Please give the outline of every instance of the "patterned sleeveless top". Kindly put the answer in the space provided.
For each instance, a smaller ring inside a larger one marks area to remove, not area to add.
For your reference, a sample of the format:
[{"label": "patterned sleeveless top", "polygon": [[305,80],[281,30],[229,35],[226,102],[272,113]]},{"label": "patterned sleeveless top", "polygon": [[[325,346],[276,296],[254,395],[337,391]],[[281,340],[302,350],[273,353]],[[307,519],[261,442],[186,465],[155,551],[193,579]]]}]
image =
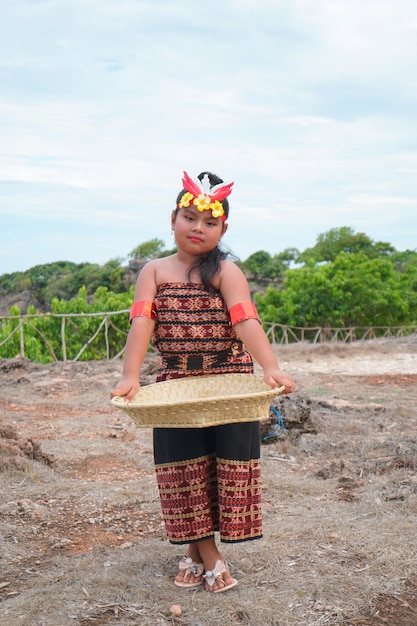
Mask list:
[{"label": "patterned sleeveless top", "polygon": [[156,321],[153,339],[153,343],[162,357],[162,364],[157,377],[157,381],[183,377],[208,374],[243,373],[253,373],[253,363],[251,355],[245,350],[242,342],[238,339],[230,322],[230,316],[225,302],[219,291],[208,292],[202,284],[190,283],[164,283],[158,286],[155,302]]}]

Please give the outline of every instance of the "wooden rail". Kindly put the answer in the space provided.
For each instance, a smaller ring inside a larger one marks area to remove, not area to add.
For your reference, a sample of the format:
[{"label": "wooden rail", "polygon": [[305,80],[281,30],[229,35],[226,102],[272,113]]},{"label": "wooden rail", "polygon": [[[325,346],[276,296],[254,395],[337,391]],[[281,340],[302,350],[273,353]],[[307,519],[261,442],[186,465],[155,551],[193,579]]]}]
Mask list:
[{"label": "wooden rail", "polygon": [[264,323],[263,325],[269,339],[272,344],[287,344],[297,342],[322,343],[327,342],[334,343],[338,341],[345,343],[350,343],[356,341],[361,341],[378,338],[417,336],[417,326],[386,326],[325,328],[321,327],[300,327],[288,326],[275,323]]},{"label": "wooden rail", "polygon": [[[45,345],[50,356],[53,361],[78,361],[88,348],[93,351],[97,359],[116,360],[124,354],[124,343],[128,333],[114,322],[114,318],[129,315],[129,309],[120,311],[109,312],[63,314],[48,313],[44,314],[32,314],[16,316],[0,316],[0,329],[5,319],[16,323],[12,331],[0,341],[0,358],[2,354],[2,347],[6,347],[7,343],[11,341],[15,334],[19,334],[19,357],[26,357],[25,330],[27,336],[29,332]],[[50,340],[43,331],[38,328],[33,321],[37,319],[52,319],[54,318],[61,319],[60,332],[60,341],[62,353],[61,360],[57,355]],[[72,358],[68,359],[68,328],[72,328],[82,341],[82,346]],[[91,336],[85,336],[85,333],[76,322],[77,318],[97,318],[101,320]],[[113,355],[110,354],[109,334],[112,329],[121,336],[120,351]],[[93,342],[101,333],[104,338],[105,350],[99,350],[95,347]]]},{"label": "wooden rail", "polygon": [[[27,357],[27,336],[36,337],[36,341],[41,341],[46,347],[52,361],[79,361],[88,348],[94,354],[94,358],[106,360],[115,360],[123,356],[127,333],[125,329],[117,325],[116,321],[117,316],[125,321],[129,309],[112,312],[59,314],[52,313],[15,316],[0,316],[0,330],[5,321],[14,321],[13,328],[8,335],[0,339],[0,357],[5,353],[7,345],[18,332],[19,340],[19,354],[14,356]],[[386,326],[333,328],[311,327],[297,327],[268,322],[263,324],[265,330],[271,344],[287,344],[299,342],[306,342],[314,344],[328,342],[333,343],[338,342],[349,343],[377,338],[417,336],[417,326]],[[33,321],[37,319],[50,319],[61,318],[60,333],[61,359],[57,354],[57,349],[53,347],[51,340]],[[68,335],[69,329],[77,334],[81,340],[81,346],[72,358],[68,358]],[[85,332],[80,326],[80,320],[84,318],[100,318],[99,322],[91,336],[86,336]],[[109,333],[117,333],[118,341],[120,338],[120,347],[112,354],[110,348]],[[95,340],[102,335],[104,339],[104,348],[98,349],[94,344]]]}]

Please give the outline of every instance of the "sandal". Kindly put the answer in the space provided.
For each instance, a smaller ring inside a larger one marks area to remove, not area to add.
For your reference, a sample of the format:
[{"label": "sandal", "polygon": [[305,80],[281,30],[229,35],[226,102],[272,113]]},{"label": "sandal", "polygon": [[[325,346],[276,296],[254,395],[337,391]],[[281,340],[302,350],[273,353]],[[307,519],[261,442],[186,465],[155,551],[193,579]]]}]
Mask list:
[{"label": "sandal", "polygon": [[218,593],[226,591],[234,587],[238,584],[237,580],[233,578],[231,583],[227,585],[223,577],[224,572],[230,575],[228,570],[227,563],[218,559],[213,570],[207,570],[204,575],[204,578],[208,586],[213,587],[215,582],[221,582],[224,586],[218,589],[212,591],[212,593]]},{"label": "sandal", "polygon": [[[191,557],[184,556],[179,563],[179,571],[184,571],[184,578],[190,575],[192,575],[196,578],[202,575],[204,571],[204,563],[197,563],[191,559]],[[176,586],[184,588],[191,588],[199,586],[203,584],[203,578],[201,581],[187,582],[183,580],[181,581],[174,580]]]}]

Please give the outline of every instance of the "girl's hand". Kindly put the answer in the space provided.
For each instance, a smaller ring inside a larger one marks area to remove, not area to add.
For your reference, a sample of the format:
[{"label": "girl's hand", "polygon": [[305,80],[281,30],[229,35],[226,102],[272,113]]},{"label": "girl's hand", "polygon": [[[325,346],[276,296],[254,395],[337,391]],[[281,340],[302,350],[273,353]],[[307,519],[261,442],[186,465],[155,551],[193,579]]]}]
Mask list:
[{"label": "girl's hand", "polygon": [[277,388],[282,386],[286,387],[283,393],[292,393],[295,389],[295,383],[291,376],[290,376],[281,370],[276,368],[277,369],[269,369],[264,370],[264,382],[273,388]]},{"label": "girl's hand", "polygon": [[115,388],[110,392],[110,397],[120,396],[125,397],[127,402],[131,400],[138,391],[140,387],[139,381],[135,377],[123,376]]}]

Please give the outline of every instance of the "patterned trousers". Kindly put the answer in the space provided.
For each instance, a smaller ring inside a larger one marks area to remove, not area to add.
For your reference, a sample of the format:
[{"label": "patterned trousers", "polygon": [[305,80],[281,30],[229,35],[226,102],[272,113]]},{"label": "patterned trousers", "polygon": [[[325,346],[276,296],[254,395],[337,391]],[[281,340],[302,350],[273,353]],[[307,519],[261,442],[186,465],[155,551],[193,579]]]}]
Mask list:
[{"label": "patterned trousers", "polygon": [[262,534],[261,487],[260,462],[260,445],[259,422],[250,422],[195,429],[154,429],[154,454],[156,474],[163,516],[168,537],[172,543],[183,544],[213,537],[215,531],[219,531],[221,542],[236,542],[259,538]]}]

